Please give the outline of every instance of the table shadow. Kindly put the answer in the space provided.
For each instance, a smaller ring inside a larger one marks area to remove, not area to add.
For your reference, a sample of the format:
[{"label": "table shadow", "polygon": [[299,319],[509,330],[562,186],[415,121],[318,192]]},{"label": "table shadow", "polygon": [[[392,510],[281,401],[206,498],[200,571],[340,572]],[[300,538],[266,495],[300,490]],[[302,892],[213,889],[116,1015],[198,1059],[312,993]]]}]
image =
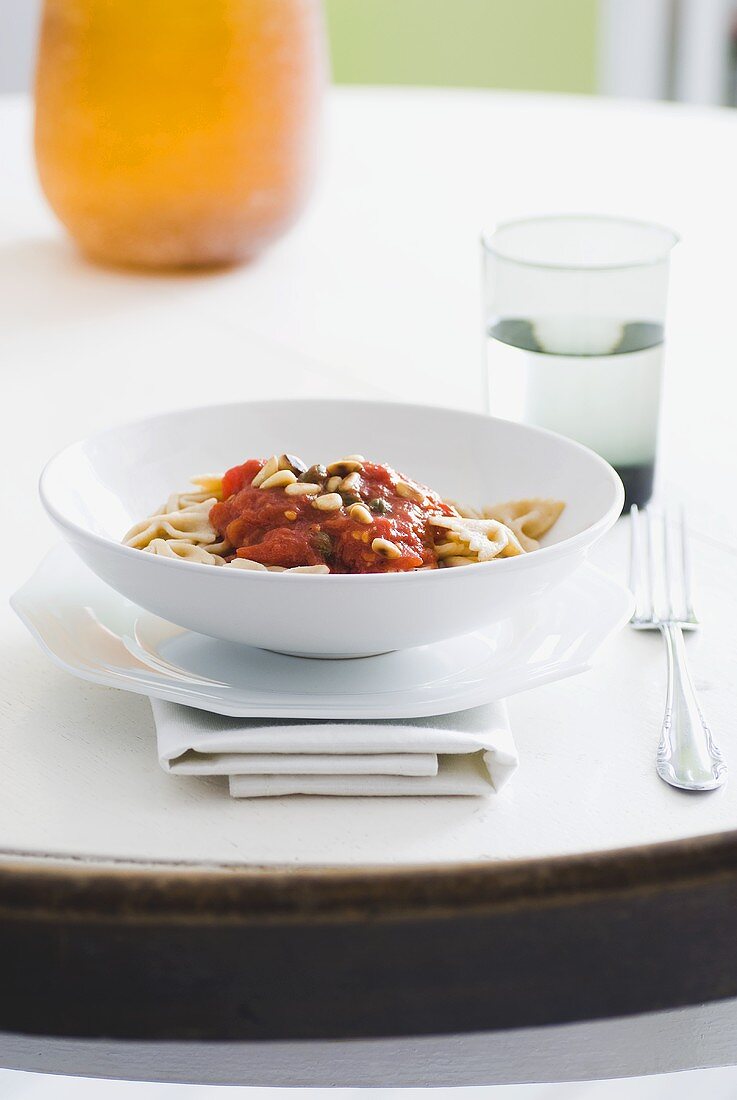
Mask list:
[{"label": "table shadow", "polygon": [[0,307],[4,323],[19,331],[29,324],[57,325],[82,319],[94,312],[96,316],[118,313],[138,304],[151,307],[179,299],[185,299],[204,282],[215,282],[233,277],[235,268],[188,269],[174,272],[137,270],[102,266],[89,261],[66,238],[49,236],[22,239],[0,244],[0,285],[3,289]]}]

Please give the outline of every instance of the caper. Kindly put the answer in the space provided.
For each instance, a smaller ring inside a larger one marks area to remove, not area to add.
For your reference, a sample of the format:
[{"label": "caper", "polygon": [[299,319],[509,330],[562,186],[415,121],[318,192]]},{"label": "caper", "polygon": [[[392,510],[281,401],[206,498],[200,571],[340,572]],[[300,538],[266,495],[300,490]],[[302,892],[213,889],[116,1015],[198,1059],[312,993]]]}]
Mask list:
[{"label": "caper", "polygon": [[360,503],[362,499],[358,493],[351,491],[344,491],[339,494],[341,496],[344,506],[348,507],[349,506],[356,503]]},{"label": "caper", "polygon": [[289,470],[296,475],[307,471],[307,464],[298,456],[290,454],[282,454],[278,460],[279,470]]},{"label": "caper", "polygon": [[332,555],[332,542],[329,534],[321,530],[316,530],[311,537],[311,542],[314,549],[326,557]]},{"label": "caper", "polygon": [[375,514],[384,515],[391,513],[391,508],[387,501],[381,498],[374,498],[368,502],[368,507],[371,512]]},{"label": "caper", "polygon": [[327,471],[325,466],[321,464],[315,464],[299,474],[298,480],[302,482],[313,483],[322,483],[327,477]]}]

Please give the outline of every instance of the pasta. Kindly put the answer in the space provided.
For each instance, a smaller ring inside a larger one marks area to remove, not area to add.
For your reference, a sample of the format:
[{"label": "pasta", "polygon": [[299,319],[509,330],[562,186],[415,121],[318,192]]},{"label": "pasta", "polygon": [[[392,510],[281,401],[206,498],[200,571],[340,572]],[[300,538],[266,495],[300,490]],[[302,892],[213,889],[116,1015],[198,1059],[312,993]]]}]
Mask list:
[{"label": "pasta", "polygon": [[480,519],[493,519],[503,524],[514,532],[524,552],[531,552],[539,547],[539,540],[556,522],[565,507],[562,502],[550,499],[532,498],[510,501],[490,506],[486,506],[479,510],[470,509],[460,505],[454,505],[462,517]]},{"label": "pasta", "polygon": [[123,538],[124,545],[156,555],[241,570],[316,574],[408,571],[466,566],[533,552],[559,517],[565,504],[552,499],[526,497],[476,509],[445,500],[422,484],[356,455],[308,468],[299,458],[287,454],[265,460],[252,459],[221,474],[209,474],[192,478],[192,488],[172,494],[154,514],[134,525]]},{"label": "pasta", "polygon": [[513,531],[502,523],[492,519],[472,519],[461,517],[431,517],[429,522],[432,526],[448,532],[453,536],[452,551],[444,557],[468,557],[473,561],[481,562],[490,561],[497,557],[505,557],[516,556],[525,552]]},{"label": "pasta", "polygon": [[245,570],[258,570],[262,571],[319,574],[326,574],[330,572],[329,566],[325,565],[298,566],[287,568],[279,566],[267,566],[255,561],[239,558],[237,558],[226,564],[232,568],[237,568]]},{"label": "pasta", "polygon": [[175,541],[180,539],[196,545],[207,545],[217,542],[217,535],[209,520],[209,514],[213,506],[217,501],[212,497],[200,502],[190,503],[180,503],[182,497],[178,499],[170,498],[164,506],[166,510],[156,513],[132,527],[124,536],[123,543],[137,549],[147,549],[152,541],[159,539]]},{"label": "pasta", "polygon": [[224,565],[225,561],[223,557],[205,550],[203,546],[196,544],[185,539],[168,539],[159,537],[152,540],[144,549],[153,554],[164,556],[179,558],[184,560],[195,561],[205,564]]}]

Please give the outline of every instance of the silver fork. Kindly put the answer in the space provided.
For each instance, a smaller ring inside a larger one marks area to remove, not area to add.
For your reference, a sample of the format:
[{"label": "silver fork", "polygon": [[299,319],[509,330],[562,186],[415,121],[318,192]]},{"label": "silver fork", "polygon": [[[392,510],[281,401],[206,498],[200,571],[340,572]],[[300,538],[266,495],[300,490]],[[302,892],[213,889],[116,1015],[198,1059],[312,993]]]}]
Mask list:
[{"label": "silver fork", "polygon": [[657,773],[664,781],[678,788],[694,791],[712,790],[723,785],[727,778],[727,767],[702,714],[688,669],[683,631],[698,629],[699,623],[692,606],[689,548],[684,512],[680,510],[676,520],[668,511],[656,519],[649,510],[641,512],[634,504],[631,510],[631,541],[630,586],[635,596],[635,611],[631,620],[632,627],[642,630],[659,630],[665,640],[667,652],[667,683],[666,706],[657,755]]}]

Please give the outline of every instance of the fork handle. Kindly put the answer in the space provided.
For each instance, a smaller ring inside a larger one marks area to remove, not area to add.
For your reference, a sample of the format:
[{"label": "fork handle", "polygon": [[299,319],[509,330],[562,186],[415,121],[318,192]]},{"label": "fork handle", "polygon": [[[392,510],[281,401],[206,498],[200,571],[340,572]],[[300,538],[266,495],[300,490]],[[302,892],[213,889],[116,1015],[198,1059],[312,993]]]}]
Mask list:
[{"label": "fork handle", "polygon": [[678,623],[663,623],[660,628],[666,643],[667,653],[667,687],[666,706],[657,758],[657,772],[662,779],[671,785],[682,789],[696,791],[710,790],[722,786],[727,779],[727,768],[701,712],[694,687],[689,673],[682,630]]}]

